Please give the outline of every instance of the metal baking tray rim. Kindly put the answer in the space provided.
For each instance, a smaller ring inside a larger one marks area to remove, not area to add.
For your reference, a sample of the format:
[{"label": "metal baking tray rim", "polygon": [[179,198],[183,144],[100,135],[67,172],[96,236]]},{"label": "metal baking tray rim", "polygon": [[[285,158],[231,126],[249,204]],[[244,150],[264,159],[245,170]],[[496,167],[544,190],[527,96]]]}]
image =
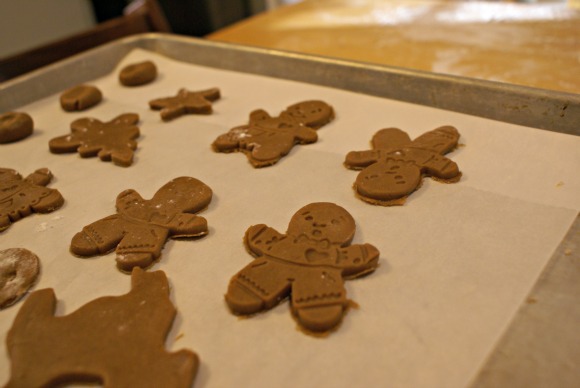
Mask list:
[{"label": "metal baking tray rim", "polygon": [[580,116],[580,94],[553,91],[497,82],[388,66],[241,45],[161,33],[146,33],[120,39],[76,55],[9,81],[0,84],[0,111],[8,111],[55,93],[93,77],[103,76],[111,72],[122,58],[133,49],[139,48],[155,52],[173,59],[204,66],[302,82],[335,88],[462,113],[495,120],[568,134],[580,135],[578,120]]}]

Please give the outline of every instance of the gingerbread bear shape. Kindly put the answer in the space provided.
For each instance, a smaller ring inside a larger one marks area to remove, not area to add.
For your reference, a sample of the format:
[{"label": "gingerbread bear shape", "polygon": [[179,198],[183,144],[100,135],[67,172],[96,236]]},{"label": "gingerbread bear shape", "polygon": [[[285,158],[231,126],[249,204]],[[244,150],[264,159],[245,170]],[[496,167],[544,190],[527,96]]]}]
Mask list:
[{"label": "gingerbread bear shape", "polygon": [[212,102],[216,101],[221,97],[219,88],[211,88],[211,89],[199,91],[189,91],[185,89],[180,89],[176,96],[156,99],[149,102],[150,108],[156,110],[160,110],[160,114],[163,121],[169,121],[186,114],[211,114],[213,110],[212,107]]},{"label": "gingerbread bear shape", "polygon": [[61,207],[65,200],[57,190],[45,187],[52,179],[52,173],[46,168],[36,170],[35,172],[24,178],[14,170],[10,169],[0,168],[0,231],[7,229],[11,223],[29,215],[33,212],[42,213],[49,213]]},{"label": "gingerbread bear shape", "polygon": [[307,144],[316,142],[318,138],[316,130],[330,122],[334,117],[333,107],[321,101],[305,101],[290,106],[277,117],[272,117],[263,110],[253,111],[250,115],[249,124],[233,128],[228,132],[219,136],[212,144],[212,148],[217,152],[229,153],[236,151],[244,152],[252,165],[257,168],[273,165],[290,152],[295,144]]},{"label": "gingerbread bear shape", "polygon": [[169,284],[162,270],[148,273],[137,267],[131,274],[131,290],[125,295],[103,297],[93,300],[66,316],[55,316],[56,300],[53,289],[43,289],[30,294],[19,311],[7,336],[7,348],[11,363],[11,376],[6,388],[58,386],[76,383],[98,382],[107,387],[191,387],[197,371],[199,360],[196,354],[186,349],[171,353],[165,351],[165,341],[176,315],[176,310],[169,299]]},{"label": "gingerbread bear shape", "polygon": [[457,164],[443,155],[457,147],[459,136],[457,129],[451,126],[443,126],[423,134],[412,141],[406,132],[396,128],[388,128],[380,130],[374,135],[371,143],[373,149],[365,151],[353,151],[347,154],[344,164],[348,169],[361,170],[354,184],[354,188],[358,197],[365,201],[373,204],[386,206],[403,204],[408,196],[420,186],[423,176],[429,176],[437,180],[448,183],[456,182],[462,177]]},{"label": "gingerbread bear shape", "polygon": [[116,165],[125,167],[129,166],[133,163],[134,151],[137,147],[137,142],[134,140],[139,137],[139,129],[135,124],[140,120],[137,114],[128,113],[119,116],[108,122],[104,123],[99,120],[92,118],[83,118],[75,120],[71,124],[71,134],[53,138],[49,143],[49,147],[50,151],[56,154],[78,152],[83,158],[97,156],[103,161],[112,161]]},{"label": "gingerbread bear shape", "polygon": [[371,244],[349,245],[355,233],[355,221],[345,209],[333,203],[312,203],[298,210],[291,219],[286,234],[282,234],[264,224],[251,226],[246,232],[244,241],[247,249],[256,258],[231,279],[225,299],[233,313],[246,315],[255,313],[272,308],[287,296],[291,297],[291,309],[300,325],[307,330],[315,332],[327,331],[338,325],[346,311],[348,303],[344,286],[344,279],[355,278],[375,270],[380,252]]},{"label": "gingerbread bear shape", "polygon": [[180,177],[169,182],[159,189],[151,200],[145,200],[134,190],[126,190],[119,194],[116,201],[117,214],[106,217],[85,227],[73,237],[70,248],[71,252],[80,256],[90,256],[106,254],[116,247],[117,265],[122,271],[130,271],[135,267],[147,268],[154,260],[160,257],[162,248],[168,238],[182,238],[203,236],[208,233],[207,220],[194,214],[207,207],[212,198],[212,190],[201,181],[190,177]]}]

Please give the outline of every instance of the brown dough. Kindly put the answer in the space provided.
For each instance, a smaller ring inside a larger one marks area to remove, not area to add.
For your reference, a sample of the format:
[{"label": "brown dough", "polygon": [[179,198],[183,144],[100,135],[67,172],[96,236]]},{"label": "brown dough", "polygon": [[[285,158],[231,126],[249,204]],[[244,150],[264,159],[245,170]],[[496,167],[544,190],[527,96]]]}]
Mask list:
[{"label": "brown dough", "polygon": [[139,128],[135,125],[139,120],[139,115],[129,113],[121,115],[110,121],[105,123],[93,118],[83,118],[76,120],[71,123],[71,134],[53,138],[49,143],[49,148],[52,153],[67,153],[78,152],[81,157],[90,157],[97,156],[104,161],[113,161],[114,164],[125,167],[130,166],[133,161],[134,150],[138,147],[135,139],[139,137]]},{"label": "brown dough", "polygon": [[85,110],[96,105],[102,101],[102,93],[97,87],[90,85],[80,85],[67,90],[61,94],[60,100],[61,106],[65,111],[80,111]]},{"label": "brown dough", "polygon": [[52,180],[52,173],[46,168],[37,170],[24,179],[14,170],[10,169],[0,168],[0,231],[7,229],[11,223],[29,215],[33,212],[42,213],[49,213],[61,207],[64,202],[64,198],[57,190],[44,187]]},{"label": "brown dough", "polygon": [[218,100],[220,97],[220,92],[218,88],[213,88],[207,90],[191,92],[185,89],[181,89],[175,97],[171,97],[156,99],[149,102],[150,108],[156,110],[161,110],[160,114],[163,121],[169,121],[186,114],[212,114],[212,106],[211,102]]},{"label": "brown dough", "polygon": [[9,112],[4,114],[0,115],[0,144],[4,144],[21,140],[31,135],[33,131],[34,125],[32,118],[28,114],[20,112]]},{"label": "brown dough", "polygon": [[122,85],[127,86],[139,86],[147,84],[153,81],[157,76],[157,69],[155,65],[152,61],[145,61],[139,63],[131,64],[125,67],[120,71],[119,76],[119,80]]},{"label": "brown dough", "polygon": [[291,308],[299,323],[306,329],[317,332],[327,331],[338,325],[346,311],[348,302],[343,284],[345,279],[358,277],[375,270],[378,262],[379,252],[372,244],[350,245],[355,232],[355,222],[351,215],[343,208],[333,203],[312,203],[300,209],[291,219],[286,234],[282,234],[264,224],[251,226],[246,232],[244,240],[248,251],[257,258],[231,278],[225,300],[234,314],[251,314],[272,308],[289,295],[291,299]]},{"label": "brown dough", "polygon": [[191,387],[199,362],[196,354],[186,349],[170,353],[165,350],[165,341],[176,315],[176,310],[169,298],[169,284],[163,271],[148,273],[136,267],[131,276],[131,290],[125,295],[102,297],[94,300],[65,316],[55,316],[56,300],[53,289],[44,289],[31,293],[20,309],[8,334],[6,342],[11,364],[11,376],[6,388],[58,386],[66,384],[89,382],[100,382],[106,387]]},{"label": "brown dough", "polygon": [[20,248],[13,248],[0,251],[0,308],[8,307],[18,301],[30,288],[35,283],[39,273],[39,260],[37,256],[28,250]]},{"label": "brown dough", "polygon": [[364,151],[352,151],[347,155],[344,163],[347,168],[358,170],[362,170],[355,181],[354,188],[357,194],[362,200],[374,204],[386,206],[403,204],[406,197],[419,187],[423,176],[430,176],[438,180],[449,183],[457,182],[462,175],[456,163],[446,157],[442,156],[457,147],[459,136],[457,129],[451,126],[443,126],[428,132],[412,141],[406,132],[396,128],[388,128],[380,130],[372,137],[372,150]]},{"label": "brown dough", "polygon": [[70,249],[75,255],[84,256],[103,255],[116,248],[118,266],[121,270],[128,271],[137,266],[143,268],[150,266],[154,260],[160,257],[162,248],[168,238],[179,238],[203,236],[208,233],[207,220],[194,214],[207,207],[212,198],[212,190],[201,181],[190,177],[180,177],[169,182],[157,191],[151,200],[144,200],[135,190],[127,190],[119,194],[116,201],[117,214],[106,217],[87,226],[73,237]]},{"label": "brown dough", "polygon": [[277,117],[272,117],[263,110],[257,110],[250,113],[249,125],[235,127],[228,132],[219,136],[211,146],[215,151],[227,153],[237,151],[245,152],[250,163],[255,167],[265,167],[277,163],[283,156],[287,155],[296,144],[307,144],[316,142],[318,138],[315,130],[329,123],[334,117],[334,112],[331,106],[321,101],[304,101],[290,106]]}]

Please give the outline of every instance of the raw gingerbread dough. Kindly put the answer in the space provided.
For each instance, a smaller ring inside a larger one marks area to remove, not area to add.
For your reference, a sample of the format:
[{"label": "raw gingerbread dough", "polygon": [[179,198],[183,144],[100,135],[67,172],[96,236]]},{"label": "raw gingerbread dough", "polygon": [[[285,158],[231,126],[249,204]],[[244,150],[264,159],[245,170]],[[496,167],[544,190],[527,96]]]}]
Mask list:
[{"label": "raw gingerbread dough", "polygon": [[66,384],[89,382],[99,382],[105,387],[191,387],[199,362],[197,354],[185,349],[170,353],[165,350],[165,341],[176,315],[176,310],[169,298],[169,286],[165,274],[161,271],[148,273],[137,267],[131,274],[131,290],[125,295],[103,297],[93,300],[66,316],[55,316],[56,300],[53,289],[44,289],[31,293],[20,309],[7,336],[7,348],[11,363],[11,376],[6,388],[58,386]]},{"label": "raw gingerbread dough", "polygon": [[80,256],[89,256],[106,254],[116,248],[118,268],[128,272],[134,267],[146,268],[161,255],[161,251],[168,238],[198,237],[208,234],[207,220],[194,214],[206,208],[212,199],[212,190],[201,181],[190,177],[180,177],[169,182],[157,191],[151,200],[144,200],[135,190],[127,190],[119,194],[116,201],[117,214],[106,217],[87,226],[73,237],[70,248],[73,253]]},{"label": "raw gingerbread dough", "polygon": [[372,137],[372,150],[362,151],[353,151],[347,154],[344,164],[349,169],[362,170],[357,177],[354,186],[356,193],[362,200],[374,204],[387,206],[403,204],[407,196],[419,187],[423,176],[429,176],[441,181],[450,183],[459,181],[461,174],[456,163],[446,157],[442,156],[457,147],[459,136],[457,129],[451,126],[443,126],[425,133],[412,141],[407,133],[397,128],[387,128],[379,131]]},{"label": "raw gingerbread dough", "polygon": [[338,325],[345,313],[348,303],[344,286],[344,279],[354,278],[375,270],[378,262],[379,252],[372,244],[350,245],[355,232],[355,222],[351,215],[343,208],[333,203],[312,203],[297,211],[290,221],[286,234],[282,234],[264,224],[251,226],[246,232],[244,240],[248,251],[256,258],[242,270],[232,277],[225,298],[231,310],[236,314],[251,314],[270,309],[290,295],[292,311],[303,328],[316,332],[327,331]]}]

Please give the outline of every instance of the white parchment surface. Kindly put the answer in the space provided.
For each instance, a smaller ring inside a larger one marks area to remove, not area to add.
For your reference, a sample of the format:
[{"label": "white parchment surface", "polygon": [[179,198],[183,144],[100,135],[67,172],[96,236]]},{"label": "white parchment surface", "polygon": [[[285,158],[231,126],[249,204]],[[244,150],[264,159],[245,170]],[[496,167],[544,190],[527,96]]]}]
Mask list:
[{"label": "white parchment surface", "polygon": [[[58,212],[24,218],[0,234],[0,250],[19,246],[35,252],[41,258],[42,274],[34,289],[53,288],[59,301],[57,314],[65,314],[100,296],[125,294],[130,288],[130,278],[116,269],[113,253],[90,259],[75,258],[68,250],[72,236],[88,224],[115,212],[115,197],[129,187],[148,199],[166,182],[180,176],[192,176],[208,184],[214,191],[214,201],[200,214],[209,221],[210,234],[199,240],[169,241],[152,270],[163,270],[168,275],[178,316],[167,340],[168,349],[190,348],[200,356],[201,364],[195,387],[464,387],[469,383],[492,350],[580,210],[580,138],[328,88],[180,63],[139,49],[129,54],[118,67],[150,58],[158,65],[159,77],[153,84],[135,88],[122,87],[117,80],[118,69],[106,77],[86,81],[98,86],[105,96],[101,104],[80,114],[63,112],[55,95],[21,108],[33,116],[37,130],[29,139],[0,147],[0,167],[17,169],[24,177],[40,167],[48,167],[56,177],[48,187],[59,189],[67,202]],[[231,314],[223,299],[230,277],[252,260],[241,241],[248,226],[262,222],[284,233],[293,213],[306,204],[321,201],[335,202],[347,209],[358,223],[354,243],[371,243],[381,251],[379,268],[367,277],[346,282],[347,295],[359,306],[348,311],[340,327],[324,338],[310,336],[297,329],[286,302],[264,313],[243,320]],[[460,183],[444,184],[427,179],[402,207],[371,206],[356,198],[351,187],[358,173],[342,166],[347,151],[368,149],[371,136],[383,127],[399,127],[414,137],[442,125],[454,125],[461,132],[460,147],[448,155],[464,172]],[[322,99],[335,107],[336,120],[319,130],[319,142],[297,147],[274,167],[253,169],[243,154],[215,154],[209,146],[218,135],[247,122],[249,112],[260,107],[275,115],[292,103],[309,99]],[[94,117],[106,122],[127,111],[140,114],[140,134],[134,165],[126,168],[72,154],[54,155],[48,151],[48,140],[68,133],[70,122],[81,117]],[[182,86],[194,91],[218,86],[223,94],[210,116],[187,115],[165,124],[147,105],[151,99],[175,95]],[[0,338],[4,339],[23,301],[0,312]],[[7,382],[10,361],[4,348],[0,353],[0,383]]]}]

